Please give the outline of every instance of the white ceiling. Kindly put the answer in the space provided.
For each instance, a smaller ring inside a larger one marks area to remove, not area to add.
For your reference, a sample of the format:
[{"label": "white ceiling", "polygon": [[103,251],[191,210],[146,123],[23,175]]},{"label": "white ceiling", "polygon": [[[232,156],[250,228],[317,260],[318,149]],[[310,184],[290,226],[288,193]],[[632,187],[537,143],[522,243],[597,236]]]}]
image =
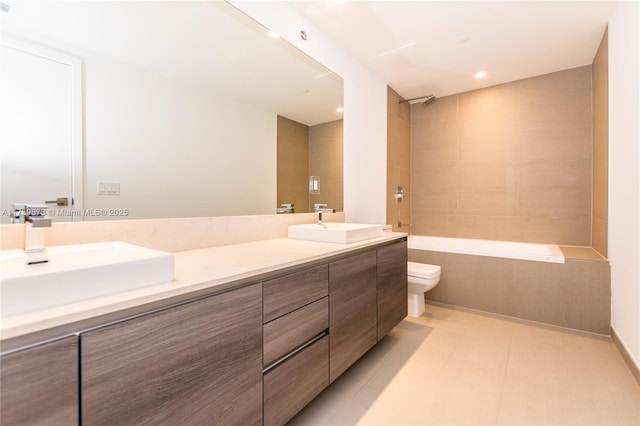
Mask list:
[{"label": "white ceiling", "polygon": [[[350,54],[384,80],[405,99],[434,94],[439,97],[584,65],[591,63],[609,19],[617,5],[616,1],[351,1],[341,5],[331,0],[290,2],[296,9],[315,25],[347,50]],[[483,79],[475,79],[474,74],[481,69],[489,74]]]},{"label": "white ceiling", "polygon": [[[591,63],[607,23],[616,6],[617,1],[350,1],[341,5],[331,0],[318,1],[288,1],[290,5],[349,52],[357,60],[370,69],[406,99],[433,94],[439,97]],[[293,47],[264,38],[264,29],[224,3],[183,1],[171,2],[100,2],[11,0],[12,14],[0,14],[4,28],[9,31],[24,28],[160,72],[170,78],[206,85],[217,92],[277,109],[280,114],[309,125],[341,118],[335,110],[342,97],[342,80],[324,68],[309,61]],[[480,69],[489,75],[480,81],[472,76]],[[281,51],[272,51],[270,44],[280,44]]]}]

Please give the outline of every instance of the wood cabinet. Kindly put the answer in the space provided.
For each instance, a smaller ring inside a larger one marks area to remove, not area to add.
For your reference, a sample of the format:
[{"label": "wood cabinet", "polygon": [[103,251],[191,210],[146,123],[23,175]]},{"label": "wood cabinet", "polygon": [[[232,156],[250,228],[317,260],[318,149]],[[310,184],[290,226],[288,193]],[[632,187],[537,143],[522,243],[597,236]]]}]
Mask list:
[{"label": "wood cabinet", "polygon": [[266,373],[264,377],[264,426],[283,425],[319,394],[329,384],[328,365],[328,337],[324,336],[295,355],[290,359]]},{"label": "wood cabinet", "polygon": [[264,366],[266,367],[300,347],[327,330],[328,326],[328,296],[321,299],[270,322],[264,325],[263,337],[264,339]]},{"label": "wood cabinet", "polygon": [[264,426],[283,425],[329,385],[329,355],[327,334],[329,310],[328,284],[329,266],[325,264],[273,279],[264,282],[264,326],[263,330],[264,348]]},{"label": "wood cabinet", "polygon": [[407,245],[406,241],[396,243],[377,249],[377,292],[378,296],[377,305],[378,312],[377,335],[378,341],[407,316],[407,292],[408,288],[407,279]]},{"label": "wood cabinet", "polygon": [[0,394],[2,425],[22,424],[147,425],[165,424],[276,425],[285,423],[342,374],[407,315],[407,242],[403,241],[374,246],[355,255],[343,254],[327,262],[251,285],[146,313],[85,331],[77,330],[78,334],[5,354],[0,357]]},{"label": "wood cabinet", "polygon": [[176,424],[238,424],[249,425],[262,423],[262,286],[257,284],[134,318],[81,334],[81,376],[82,421],[83,425]]},{"label": "wood cabinet", "polygon": [[330,383],[334,381],[377,342],[377,290],[376,279],[377,271],[376,267],[377,261],[376,250],[367,252],[329,263],[330,318],[329,323],[330,353]]},{"label": "wood cabinet", "polygon": [[325,264],[295,272],[284,276],[268,280],[263,283],[264,303],[264,321],[265,323],[288,313],[300,307],[308,304],[328,295],[328,266]]},{"label": "wood cabinet", "polygon": [[0,359],[0,415],[3,426],[16,425],[71,425],[78,424],[79,401],[78,390],[78,339],[76,335],[4,355]]}]

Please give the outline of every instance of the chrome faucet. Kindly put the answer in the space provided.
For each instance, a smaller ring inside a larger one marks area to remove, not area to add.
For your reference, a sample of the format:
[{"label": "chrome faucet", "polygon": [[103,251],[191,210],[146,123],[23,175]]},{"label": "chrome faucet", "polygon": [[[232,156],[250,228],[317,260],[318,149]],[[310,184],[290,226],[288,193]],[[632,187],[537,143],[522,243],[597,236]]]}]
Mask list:
[{"label": "chrome faucet", "polygon": [[52,223],[51,217],[47,216],[48,212],[48,206],[42,205],[24,204],[25,208],[25,221],[32,224],[33,227],[36,228],[51,227]]},{"label": "chrome faucet", "polygon": [[323,213],[335,213],[335,209],[333,209],[327,208],[327,204],[315,203],[314,206],[314,212],[319,214],[318,215],[318,219],[317,224],[323,226],[325,229],[327,226],[323,224],[322,217]]},{"label": "chrome faucet", "polygon": [[14,204],[14,216],[13,214],[14,223],[25,223],[24,249],[26,256],[28,265],[47,263],[49,260],[46,255],[45,250],[45,240],[44,229],[52,226],[52,219],[47,215],[49,208],[45,205],[23,204]]},{"label": "chrome faucet", "polygon": [[315,203],[314,206],[314,212],[319,214],[318,215],[318,219],[317,224],[322,226],[326,228],[326,225],[323,224],[322,217],[323,213],[335,213],[335,209],[333,209],[327,208],[327,204]]}]

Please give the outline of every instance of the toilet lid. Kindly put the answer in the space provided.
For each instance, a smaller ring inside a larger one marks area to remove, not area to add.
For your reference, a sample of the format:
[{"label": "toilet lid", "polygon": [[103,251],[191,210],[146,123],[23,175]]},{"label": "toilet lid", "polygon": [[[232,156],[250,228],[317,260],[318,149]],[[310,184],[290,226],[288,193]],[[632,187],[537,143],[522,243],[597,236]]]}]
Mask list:
[{"label": "toilet lid", "polygon": [[434,278],[441,274],[441,266],[414,262],[408,262],[408,275],[411,276],[423,278]]}]

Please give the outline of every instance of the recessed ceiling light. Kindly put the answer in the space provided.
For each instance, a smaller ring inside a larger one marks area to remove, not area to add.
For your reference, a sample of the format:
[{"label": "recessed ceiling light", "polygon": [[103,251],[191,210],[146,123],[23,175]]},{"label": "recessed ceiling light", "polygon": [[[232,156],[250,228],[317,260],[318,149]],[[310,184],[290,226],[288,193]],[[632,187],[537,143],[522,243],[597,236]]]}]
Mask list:
[{"label": "recessed ceiling light", "polygon": [[271,30],[269,30],[268,35],[272,38],[276,39],[280,37],[278,34]]},{"label": "recessed ceiling light", "polygon": [[344,108],[343,107],[340,107],[336,108],[336,111],[342,113],[340,112],[344,112]]},{"label": "recessed ceiling light", "polygon": [[487,73],[483,71],[482,71],[475,73],[475,78],[479,78],[477,79],[483,78],[487,76]]}]

